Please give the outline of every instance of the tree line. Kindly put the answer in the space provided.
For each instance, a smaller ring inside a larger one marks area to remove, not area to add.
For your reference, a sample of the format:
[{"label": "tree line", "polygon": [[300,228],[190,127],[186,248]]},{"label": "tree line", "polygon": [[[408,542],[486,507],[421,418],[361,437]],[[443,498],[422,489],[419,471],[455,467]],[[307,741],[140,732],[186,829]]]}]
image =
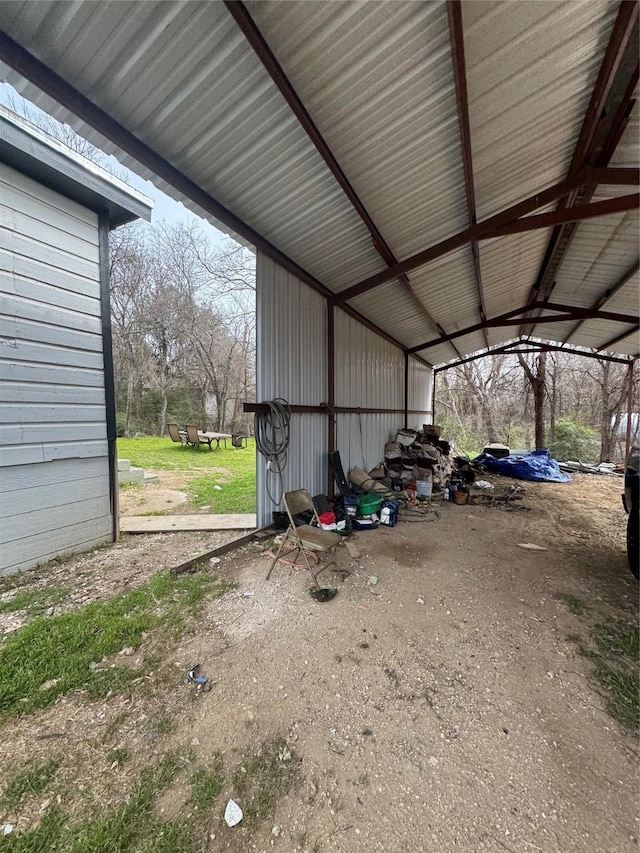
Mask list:
[{"label": "tree line", "polygon": [[[455,440],[460,450],[474,455],[490,442],[504,443],[512,449],[548,449],[557,458],[565,461],[570,459],[593,463],[601,461],[622,461],[624,453],[629,374],[628,365],[565,353],[543,351],[536,354],[496,354],[439,372],[435,399],[436,419]],[[632,400],[638,397],[638,376],[633,375]],[[632,422],[636,432],[633,438],[637,441],[637,416]]]},{"label": "tree line", "polygon": [[118,228],[110,234],[110,283],[117,432],[120,436],[166,434],[166,422],[191,423],[218,431],[246,431],[250,426],[249,417],[242,412],[241,401],[255,397],[255,266],[253,253],[229,240],[215,245],[195,221],[189,225],[161,223],[153,226],[138,222]]}]

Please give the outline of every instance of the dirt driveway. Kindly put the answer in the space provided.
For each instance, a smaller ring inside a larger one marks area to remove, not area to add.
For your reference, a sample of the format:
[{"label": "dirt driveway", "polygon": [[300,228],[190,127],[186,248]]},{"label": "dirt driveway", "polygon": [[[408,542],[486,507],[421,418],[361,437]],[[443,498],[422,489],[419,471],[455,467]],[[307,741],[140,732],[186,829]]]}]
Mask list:
[{"label": "dirt driveway", "polygon": [[[200,756],[219,751],[229,772],[211,814],[201,850],[262,851],[473,851],[621,853],[638,850],[638,741],[612,718],[591,677],[593,664],[578,652],[578,639],[588,637],[590,623],[612,617],[637,620],[638,588],[626,565],[619,480],[581,476],[568,485],[527,484],[520,510],[442,505],[439,519],[361,533],[355,543],[362,556],[354,562],[343,552],[339,564],[354,571],[344,581],[322,574],[340,592],[331,603],[317,604],[309,597],[306,572],[278,566],[266,583],[267,557],[251,547],[224,556],[220,567],[239,587],[207,605],[199,631],[165,653],[163,682],[130,710],[117,695],[95,703],[73,698],[60,701],[47,711],[3,726],[0,762],[19,751],[27,758],[37,749],[33,731],[61,730],[76,776],[104,790],[105,804],[122,797],[136,770],[161,749],[193,747]],[[266,740],[282,737],[301,761],[298,785],[281,797],[267,821],[229,828],[221,821],[226,800],[236,793],[230,768],[247,772],[246,755],[255,754]],[[87,756],[86,744],[95,742],[96,729],[116,720],[135,757],[129,766],[96,775],[97,755]],[[212,691],[194,700],[183,673],[196,660],[213,682]],[[174,720],[174,731],[160,745],[149,730],[149,721],[160,711]],[[179,785],[162,800],[161,813],[176,816],[188,808]],[[123,569],[107,560],[103,551],[101,572],[120,577]],[[585,615],[571,613],[563,594],[585,603]],[[519,543],[537,544],[547,551],[521,549]],[[126,559],[126,546],[119,546],[118,560]]]}]

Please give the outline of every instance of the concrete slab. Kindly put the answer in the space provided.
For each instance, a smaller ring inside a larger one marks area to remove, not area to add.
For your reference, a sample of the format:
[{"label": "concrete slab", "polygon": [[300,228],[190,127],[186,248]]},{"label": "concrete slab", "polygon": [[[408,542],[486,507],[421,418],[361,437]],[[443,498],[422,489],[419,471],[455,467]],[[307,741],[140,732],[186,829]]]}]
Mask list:
[{"label": "concrete slab", "polygon": [[178,515],[156,516],[125,516],[120,518],[120,531],[128,533],[177,532],[225,530],[252,530],[256,528],[256,514],[219,514],[217,515]]}]

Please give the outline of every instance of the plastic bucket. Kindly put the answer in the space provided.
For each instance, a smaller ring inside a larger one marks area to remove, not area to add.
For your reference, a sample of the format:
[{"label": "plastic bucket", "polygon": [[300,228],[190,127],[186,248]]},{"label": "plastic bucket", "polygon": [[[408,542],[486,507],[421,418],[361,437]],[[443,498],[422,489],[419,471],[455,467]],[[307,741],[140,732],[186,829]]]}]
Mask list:
[{"label": "plastic bucket", "polygon": [[379,511],[384,500],[378,495],[363,495],[358,498],[358,514],[362,516],[370,515]]},{"label": "plastic bucket", "polygon": [[432,480],[416,480],[416,495],[417,499],[422,500],[427,500],[431,498],[432,494]]}]

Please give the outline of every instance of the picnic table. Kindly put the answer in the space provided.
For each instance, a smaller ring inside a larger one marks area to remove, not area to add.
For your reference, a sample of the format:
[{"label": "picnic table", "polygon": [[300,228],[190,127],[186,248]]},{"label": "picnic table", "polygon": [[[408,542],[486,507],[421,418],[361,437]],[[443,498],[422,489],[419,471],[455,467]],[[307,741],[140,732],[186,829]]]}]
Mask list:
[{"label": "picnic table", "polygon": [[231,434],[218,433],[198,430],[198,436],[201,443],[207,443],[211,451],[212,447],[212,442],[216,441],[216,449],[219,449],[220,441],[223,440],[225,449],[226,449],[226,440],[232,438]]}]

